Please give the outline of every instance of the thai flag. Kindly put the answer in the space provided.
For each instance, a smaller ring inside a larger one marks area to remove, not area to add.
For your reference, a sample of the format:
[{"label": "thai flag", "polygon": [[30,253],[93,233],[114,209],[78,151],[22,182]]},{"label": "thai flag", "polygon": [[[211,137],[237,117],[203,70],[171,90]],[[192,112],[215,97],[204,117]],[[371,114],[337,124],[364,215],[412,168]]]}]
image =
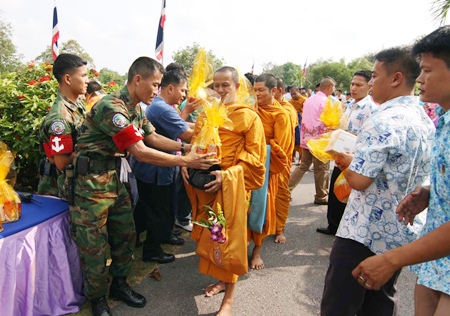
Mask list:
[{"label": "thai flag", "polygon": [[157,37],[156,44],[155,53],[156,59],[162,62],[163,58],[164,38],[164,26],[166,18],[165,10],[166,6],[166,1],[164,0],[162,2],[161,16],[159,21]]},{"label": "thai flag", "polygon": [[51,44],[52,50],[52,57],[54,61],[58,56],[59,54],[58,44],[59,36],[59,31],[57,13],[56,2],[55,0],[55,5],[53,13],[53,22],[52,41],[52,46]]},{"label": "thai flag", "polygon": [[306,59],[304,66],[302,70],[302,76],[306,76],[307,70],[306,66],[307,68],[307,61]]}]

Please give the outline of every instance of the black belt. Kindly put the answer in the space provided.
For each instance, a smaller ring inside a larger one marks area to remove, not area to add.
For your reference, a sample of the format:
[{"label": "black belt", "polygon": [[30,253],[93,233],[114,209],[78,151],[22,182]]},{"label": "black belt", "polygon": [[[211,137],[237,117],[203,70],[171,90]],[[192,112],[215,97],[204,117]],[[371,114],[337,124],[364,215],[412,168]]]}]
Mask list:
[{"label": "black belt", "polygon": [[106,160],[102,160],[90,159],[89,162],[89,171],[92,172],[105,172],[111,170],[116,170],[120,168],[120,159],[115,158],[115,159]]}]

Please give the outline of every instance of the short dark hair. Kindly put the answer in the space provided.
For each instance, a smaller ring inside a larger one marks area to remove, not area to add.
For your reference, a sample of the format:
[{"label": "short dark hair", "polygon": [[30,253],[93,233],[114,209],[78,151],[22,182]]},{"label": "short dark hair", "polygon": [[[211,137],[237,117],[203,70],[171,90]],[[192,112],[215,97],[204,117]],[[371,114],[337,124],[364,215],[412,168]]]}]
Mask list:
[{"label": "short dark hair", "polygon": [[248,79],[252,86],[254,85],[255,76],[251,73],[245,73],[244,76]]},{"label": "short dark hair", "polygon": [[360,76],[364,77],[364,79],[368,82],[370,81],[372,76],[372,72],[369,70],[360,70],[356,71],[353,75],[354,76]]},{"label": "short dark hair", "polygon": [[165,71],[164,67],[157,61],[151,58],[147,57],[138,57],[132,64],[129,69],[128,76],[128,82],[131,82],[136,75],[140,75],[144,79],[146,79],[155,73],[159,72],[164,75]]},{"label": "short dark hair", "polygon": [[277,87],[277,80],[275,76],[271,74],[262,74],[255,78],[255,83],[258,82],[264,82],[265,86],[270,90],[276,87]]},{"label": "short dark hair", "polygon": [[98,91],[102,89],[102,87],[100,83],[95,80],[90,80],[87,87],[87,93],[90,94],[96,91]]},{"label": "short dark hair", "polygon": [[277,88],[279,89],[281,88],[284,92],[285,90],[285,84],[282,78],[277,77],[276,79],[277,81]]},{"label": "short dark hair", "polygon": [[163,77],[161,82],[161,86],[162,88],[166,87],[170,85],[175,85],[175,86],[187,81],[187,79],[183,72],[179,70],[174,69],[166,72]]},{"label": "short dark hair", "polygon": [[76,55],[64,53],[58,56],[54,62],[53,67],[53,74],[59,83],[61,82],[64,75],[66,74],[70,74],[76,69],[83,66],[87,66],[87,60],[84,59]]},{"label": "short dark hair", "polygon": [[220,73],[226,72],[230,72],[232,76],[232,80],[233,80],[235,84],[239,83],[239,75],[238,71],[234,68],[229,66],[223,66],[215,71],[215,73],[222,72]]},{"label": "short dark hair", "polygon": [[419,40],[415,43],[412,49],[412,53],[415,55],[426,53],[431,53],[434,58],[442,59],[446,64],[449,69],[450,67],[450,25],[446,25],[441,27]]},{"label": "short dark hair", "polygon": [[173,62],[169,64],[168,64],[165,69],[167,73],[168,72],[172,70],[177,70],[182,73],[186,78],[187,76],[187,74],[185,69],[183,65],[177,62]]},{"label": "short dark hair", "polygon": [[420,68],[419,63],[417,59],[412,53],[410,46],[399,46],[387,49],[381,51],[374,56],[377,61],[383,62],[383,65],[389,75],[395,72],[401,72],[406,80],[406,84],[410,87],[414,86],[416,82],[416,78],[420,75]]}]

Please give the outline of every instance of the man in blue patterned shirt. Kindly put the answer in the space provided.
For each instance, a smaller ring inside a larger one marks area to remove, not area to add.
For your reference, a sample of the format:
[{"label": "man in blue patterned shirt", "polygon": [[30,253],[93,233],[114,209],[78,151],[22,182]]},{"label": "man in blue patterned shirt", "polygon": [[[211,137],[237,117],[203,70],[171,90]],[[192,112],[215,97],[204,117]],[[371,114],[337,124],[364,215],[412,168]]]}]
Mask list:
[{"label": "man in blue patterned shirt", "polygon": [[396,270],[404,266],[426,262],[410,268],[418,275],[418,279],[415,290],[415,315],[448,315],[450,308],[450,174],[447,169],[450,164],[450,116],[449,112],[450,106],[450,26],[444,26],[421,39],[413,46],[413,52],[421,57],[421,73],[417,80],[419,87],[421,101],[438,103],[441,107],[436,110],[439,117],[436,130],[436,136],[433,146],[431,156],[430,187],[419,186],[401,202],[396,211],[399,215],[399,220],[404,220],[405,224],[411,224],[416,216],[428,206],[427,220],[422,233],[423,237],[407,245],[370,258],[360,263],[353,273],[354,277],[361,276],[376,289],[386,282]]},{"label": "man in blue patterned shirt", "polygon": [[417,219],[413,226],[406,226],[398,222],[395,210],[399,202],[417,186],[423,183],[428,175],[431,144],[434,137],[434,125],[419,104],[418,98],[414,96],[415,80],[420,73],[419,62],[412,56],[410,47],[396,47],[379,52],[376,56],[371,79],[369,83],[374,101],[380,104],[378,111],[369,118],[360,130],[354,155],[346,154],[339,154],[338,167],[342,169],[347,167],[346,178],[352,190],[330,254],[330,264],[327,272],[321,308],[321,315],[345,316],[364,315],[397,315],[398,301],[396,290],[396,282],[401,270],[397,270],[380,292],[372,290],[373,285],[367,282],[363,277],[353,278],[351,272],[360,261],[376,254],[380,254],[408,243],[416,239],[422,228],[424,222]]},{"label": "man in blue patterned shirt", "polygon": [[[345,104],[346,109],[341,121],[342,130],[343,129],[353,134],[357,135],[365,122],[377,109],[378,107],[369,94],[370,85],[368,84],[371,78],[371,71],[367,70],[360,70],[355,72],[350,85],[351,97],[350,103]],[[337,179],[340,175],[342,171],[336,166],[335,166],[332,173],[330,182],[327,212],[328,227],[317,228],[316,231],[323,234],[334,235],[336,232],[345,209],[346,203],[340,202],[334,193],[334,186]]]}]

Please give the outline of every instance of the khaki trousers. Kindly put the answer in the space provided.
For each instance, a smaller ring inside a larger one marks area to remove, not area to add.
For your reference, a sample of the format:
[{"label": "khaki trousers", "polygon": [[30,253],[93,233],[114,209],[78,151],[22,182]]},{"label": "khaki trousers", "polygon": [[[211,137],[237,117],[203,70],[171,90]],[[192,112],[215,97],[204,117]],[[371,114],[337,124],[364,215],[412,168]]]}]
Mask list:
[{"label": "khaki trousers", "polygon": [[291,191],[298,185],[301,180],[303,176],[309,169],[312,163],[314,167],[314,172],[315,188],[316,192],[314,202],[326,202],[328,199],[329,177],[329,171],[330,165],[328,161],[328,163],[324,163],[314,157],[308,149],[302,148],[302,153],[300,165],[295,168],[291,174],[289,184],[289,188]]}]

